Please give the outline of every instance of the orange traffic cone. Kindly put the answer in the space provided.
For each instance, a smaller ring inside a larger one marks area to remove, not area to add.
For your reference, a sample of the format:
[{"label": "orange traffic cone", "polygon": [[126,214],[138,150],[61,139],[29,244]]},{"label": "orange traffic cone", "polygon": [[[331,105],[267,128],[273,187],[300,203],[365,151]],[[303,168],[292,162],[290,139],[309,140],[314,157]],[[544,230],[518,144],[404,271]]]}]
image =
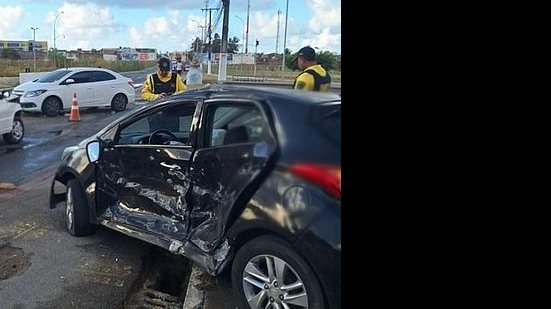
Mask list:
[{"label": "orange traffic cone", "polygon": [[69,121],[73,122],[80,121],[80,118],[79,109],[76,97],[76,93],[75,92],[72,101],[71,111]]}]

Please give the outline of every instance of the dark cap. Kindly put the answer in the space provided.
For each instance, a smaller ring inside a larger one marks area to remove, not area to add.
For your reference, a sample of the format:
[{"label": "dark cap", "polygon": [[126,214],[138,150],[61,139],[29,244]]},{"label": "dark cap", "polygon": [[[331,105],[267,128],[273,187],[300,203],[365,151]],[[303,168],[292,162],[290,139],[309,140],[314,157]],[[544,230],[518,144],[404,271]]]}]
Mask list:
[{"label": "dark cap", "polygon": [[158,66],[160,71],[170,71],[170,61],[169,59],[165,57],[161,57],[158,61]]},{"label": "dark cap", "polygon": [[305,60],[310,61],[315,61],[316,59],[315,51],[312,47],[308,46],[305,46],[298,51],[294,59],[295,60],[302,56]]}]

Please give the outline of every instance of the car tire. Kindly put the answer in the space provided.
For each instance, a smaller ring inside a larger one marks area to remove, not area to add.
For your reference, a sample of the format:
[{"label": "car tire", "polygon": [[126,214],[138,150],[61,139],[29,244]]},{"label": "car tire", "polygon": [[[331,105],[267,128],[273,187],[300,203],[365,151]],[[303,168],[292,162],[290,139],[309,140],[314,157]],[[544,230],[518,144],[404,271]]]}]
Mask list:
[{"label": "car tire", "polygon": [[6,143],[11,144],[15,144],[21,142],[24,136],[24,125],[20,117],[16,116],[14,119],[12,127],[12,131],[3,135],[3,137]]},{"label": "car tire", "polygon": [[[272,301],[278,304],[280,308],[287,308],[292,304],[291,308],[311,308],[322,309],[326,308],[323,294],[318,281],[309,265],[284,241],[272,236],[261,236],[248,242],[241,247],[234,258],[231,272],[234,297],[238,308],[266,308],[268,302]],[[274,272],[273,281],[269,279],[268,264],[272,265],[274,269],[279,268],[281,272]],[[251,276],[251,270],[255,270],[256,274],[263,278]],[[298,285],[293,289],[287,289],[292,283]],[[278,308],[276,305],[271,308]],[[263,288],[258,287],[263,285]]]},{"label": "car tire", "polygon": [[75,179],[70,179],[67,185],[66,217],[67,229],[69,233],[74,236],[86,236],[95,233],[96,225],[90,223],[89,216],[89,207],[83,190],[79,182]]},{"label": "car tire", "polygon": [[62,103],[60,99],[56,97],[51,96],[51,97],[46,98],[42,104],[42,113],[47,116],[49,117],[53,117],[58,115],[63,112],[62,111]]},{"label": "car tire", "polygon": [[116,112],[119,112],[124,110],[125,109],[128,102],[128,101],[127,97],[123,94],[119,93],[113,97],[111,104],[111,109]]}]

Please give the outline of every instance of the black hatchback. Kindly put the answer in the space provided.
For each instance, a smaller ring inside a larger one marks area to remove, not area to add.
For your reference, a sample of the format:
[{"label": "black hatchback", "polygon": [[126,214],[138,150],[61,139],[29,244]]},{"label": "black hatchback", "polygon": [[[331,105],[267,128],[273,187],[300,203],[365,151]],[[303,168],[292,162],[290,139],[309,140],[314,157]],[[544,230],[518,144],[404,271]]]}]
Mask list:
[{"label": "black hatchback", "polygon": [[[69,234],[81,236],[93,234],[99,224],[185,256],[215,275],[230,267],[235,300],[240,308],[294,308],[333,309],[341,307],[341,101],[339,95],[276,89],[230,86],[213,87],[171,96],[156,103],[141,107],[112,123],[77,146],[66,148],[51,188],[50,207],[54,208],[58,202],[66,201],[66,223]],[[66,192],[55,192],[56,181],[66,186]]]}]

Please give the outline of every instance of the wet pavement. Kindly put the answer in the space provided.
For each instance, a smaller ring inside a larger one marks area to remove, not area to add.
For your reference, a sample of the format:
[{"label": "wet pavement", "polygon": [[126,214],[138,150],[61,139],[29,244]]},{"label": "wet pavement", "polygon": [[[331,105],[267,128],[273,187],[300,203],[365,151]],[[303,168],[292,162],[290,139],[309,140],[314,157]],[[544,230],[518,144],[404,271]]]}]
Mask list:
[{"label": "wet pavement", "polygon": [[31,179],[33,174],[59,162],[62,152],[65,147],[76,145],[79,141],[96,133],[108,124],[132,110],[137,105],[130,103],[125,111],[116,113],[107,108],[88,109],[80,108],[81,122],[68,122],[68,116],[47,117],[37,114],[23,113],[22,119],[25,127],[25,136],[21,144],[9,145],[0,139],[0,182],[19,184]]}]

